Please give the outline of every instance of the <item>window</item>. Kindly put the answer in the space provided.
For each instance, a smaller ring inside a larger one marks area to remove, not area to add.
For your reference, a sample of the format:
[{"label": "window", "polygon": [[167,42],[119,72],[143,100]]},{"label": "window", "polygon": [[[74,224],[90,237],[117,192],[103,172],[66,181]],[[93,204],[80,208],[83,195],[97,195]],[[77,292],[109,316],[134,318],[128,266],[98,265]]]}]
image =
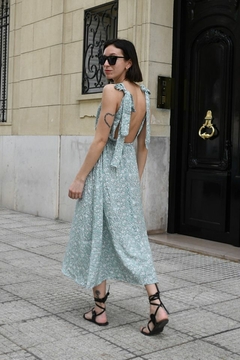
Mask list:
[{"label": "window", "polygon": [[118,1],[113,1],[106,4],[86,10],[84,14],[84,42],[83,67],[82,94],[88,94],[99,93],[107,82],[103,72],[102,68],[99,64],[99,56],[102,52],[103,45],[106,40],[117,37],[117,25],[118,5]]},{"label": "window", "polygon": [[9,28],[9,0],[1,0],[0,5],[0,122],[6,122],[7,118],[7,87],[8,57],[8,50]]}]

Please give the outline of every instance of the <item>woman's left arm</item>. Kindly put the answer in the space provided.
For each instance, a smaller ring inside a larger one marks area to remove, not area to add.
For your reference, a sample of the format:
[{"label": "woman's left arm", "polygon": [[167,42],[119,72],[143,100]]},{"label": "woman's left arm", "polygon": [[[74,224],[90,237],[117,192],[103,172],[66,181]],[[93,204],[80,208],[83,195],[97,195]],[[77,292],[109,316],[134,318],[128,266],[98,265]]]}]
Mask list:
[{"label": "woman's left arm", "polygon": [[100,113],[95,135],[84,161],[81,167],[69,189],[69,197],[73,199],[81,198],[86,178],[91,171],[98,160],[107,142],[111,127],[113,123],[115,115],[118,105],[118,92],[114,89],[114,85],[109,84],[105,86],[103,90],[101,111]]}]

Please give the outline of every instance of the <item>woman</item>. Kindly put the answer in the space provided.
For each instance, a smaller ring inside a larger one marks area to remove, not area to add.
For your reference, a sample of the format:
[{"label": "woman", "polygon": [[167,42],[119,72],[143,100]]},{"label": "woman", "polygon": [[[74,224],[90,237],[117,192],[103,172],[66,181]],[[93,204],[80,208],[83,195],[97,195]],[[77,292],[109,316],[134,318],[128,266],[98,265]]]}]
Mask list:
[{"label": "woman", "polygon": [[[145,335],[152,335],[160,333],[168,322],[167,311],[160,299],[160,293],[157,286],[157,281],[146,230],[141,202],[140,181],[147,158],[147,148],[150,138],[149,122],[150,112],[149,92],[143,85],[139,86],[135,83],[142,81],[142,77],[134,45],[127,40],[116,39],[106,41],[100,61],[107,79],[114,82],[103,87],[102,101],[97,114],[95,136],[81,167],[69,189],[69,197],[78,200],[73,221],[70,238],[63,264],[63,273],[73,279],[82,286],[93,289],[93,295],[95,302],[95,307],[84,315],[85,319],[101,326],[108,325],[105,303],[109,294],[106,290],[106,279],[114,279],[124,281],[134,284],[144,285],[148,293],[150,305],[150,319],[146,327],[141,327],[141,332]],[[137,138],[137,155],[133,142]]]}]

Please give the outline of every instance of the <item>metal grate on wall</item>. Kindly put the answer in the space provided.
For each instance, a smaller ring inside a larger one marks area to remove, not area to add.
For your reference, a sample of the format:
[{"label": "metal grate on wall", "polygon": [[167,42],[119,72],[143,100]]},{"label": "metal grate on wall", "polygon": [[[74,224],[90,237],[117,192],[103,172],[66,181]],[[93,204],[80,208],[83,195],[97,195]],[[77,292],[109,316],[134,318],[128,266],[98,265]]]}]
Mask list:
[{"label": "metal grate on wall", "polygon": [[104,86],[108,82],[99,63],[99,55],[101,55],[103,46],[106,40],[118,37],[117,36],[118,5],[118,1],[113,1],[106,4],[86,10],[84,14],[84,41],[83,64],[82,94],[98,93],[101,92]]},{"label": "metal grate on wall", "polygon": [[0,76],[0,122],[7,122],[7,84],[8,76],[7,78],[8,72],[8,53],[9,31],[9,0],[1,0],[0,5],[0,59],[1,63]]}]

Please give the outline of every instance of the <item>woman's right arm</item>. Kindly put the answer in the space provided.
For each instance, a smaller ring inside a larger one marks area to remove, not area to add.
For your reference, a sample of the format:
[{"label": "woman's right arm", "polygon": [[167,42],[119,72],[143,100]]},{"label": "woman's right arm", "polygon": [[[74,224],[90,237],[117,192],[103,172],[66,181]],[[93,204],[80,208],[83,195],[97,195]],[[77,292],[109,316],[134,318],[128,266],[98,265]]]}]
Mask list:
[{"label": "woman's right arm", "polygon": [[82,197],[83,190],[86,178],[98,160],[107,142],[111,127],[114,120],[115,114],[117,110],[118,102],[118,92],[114,89],[113,85],[106,85],[103,90],[101,111],[100,114],[95,134],[92,144],[91,144],[85,159],[82,165],[69,189],[68,196],[73,199],[77,199]]}]

